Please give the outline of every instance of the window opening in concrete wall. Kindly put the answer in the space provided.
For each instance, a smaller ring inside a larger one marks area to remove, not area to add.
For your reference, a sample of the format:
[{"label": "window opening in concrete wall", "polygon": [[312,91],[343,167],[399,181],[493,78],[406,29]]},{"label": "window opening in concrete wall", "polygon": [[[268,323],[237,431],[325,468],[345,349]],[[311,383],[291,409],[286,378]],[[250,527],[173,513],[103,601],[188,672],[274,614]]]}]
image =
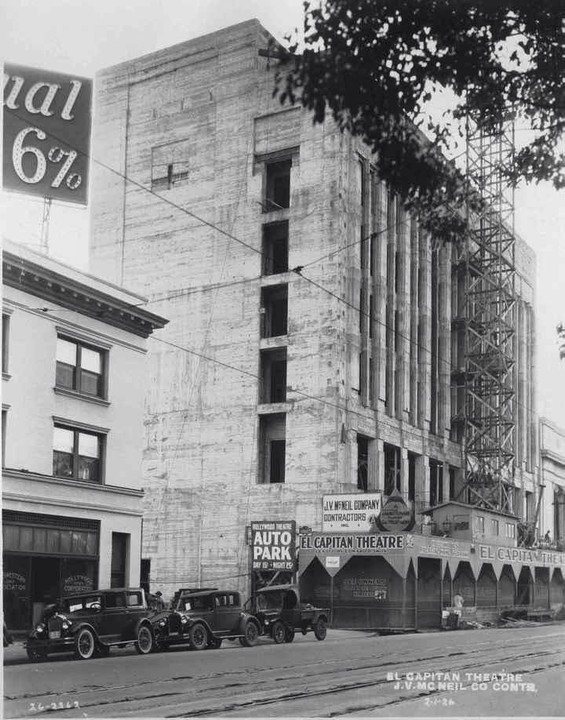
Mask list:
[{"label": "window opening in concrete wall", "polygon": [[9,314],[3,314],[2,317],[2,373],[9,373],[9,340],[10,318]]},{"label": "window opening in concrete wall", "polygon": [[288,285],[280,285],[282,286],[266,287],[262,289],[262,320],[261,337],[265,338],[272,337],[282,336],[287,334],[288,309]]},{"label": "window opening in concrete wall", "polygon": [[190,141],[186,139],[158,146],[152,148],[151,167],[151,188],[154,190],[173,189],[177,185],[187,184],[189,177],[189,163],[187,159],[193,151]]},{"label": "window opening in concrete wall", "polygon": [[287,361],[286,348],[281,349],[279,348],[275,350],[266,350],[261,352],[261,397],[260,401],[263,403],[278,403],[286,401]]},{"label": "window opening in concrete wall", "polygon": [[260,415],[259,444],[259,482],[265,484],[285,483],[286,443],[286,416],[282,414]]},{"label": "window opening in concrete wall", "polygon": [[439,282],[440,274],[439,253],[436,249],[432,251],[431,276],[431,343],[430,366],[431,375],[430,382],[430,432],[437,435],[439,431],[439,404],[438,400],[439,396],[440,381],[439,344],[439,305],[440,297]]},{"label": "window opening in concrete wall", "polygon": [[176,163],[170,163],[157,165],[152,167],[152,172],[151,189],[157,190],[160,189],[171,189],[179,184],[183,184],[189,180],[188,162],[178,162]]},{"label": "window opening in concrete wall", "polygon": [[443,501],[443,463],[436,460],[430,459],[429,463],[430,481],[429,505],[432,507],[441,504]]},{"label": "window opening in concrete wall", "polygon": [[361,225],[360,232],[360,266],[362,270],[368,268],[369,262],[368,248],[369,244],[369,239],[366,235],[366,230],[365,225]]},{"label": "window opening in concrete wall", "polygon": [[451,466],[449,468],[449,499],[452,500],[456,499],[458,493],[457,482],[456,468]]},{"label": "window opening in concrete wall", "polygon": [[384,486],[386,495],[392,494],[394,490],[401,491],[401,461],[400,448],[395,446],[384,443],[384,450],[385,482]]},{"label": "window opening in concrete wall", "polygon": [[357,434],[357,488],[366,492],[368,491],[369,477],[369,450],[371,439],[361,434]]},{"label": "window opening in concrete wall", "polygon": [[53,461],[53,476],[91,482],[102,482],[102,459],[104,443],[104,435],[92,433],[70,427],[55,425],[54,430]]},{"label": "window opening in concrete wall", "polygon": [[263,206],[264,212],[269,212],[290,207],[290,179],[292,163],[291,159],[287,159],[279,161],[266,163],[265,194],[265,202]]},{"label": "window opening in concrete wall", "polygon": [[5,458],[6,454],[6,436],[7,432],[8,410],[6,409],[2,409],[2,421],[1,430],[2,434],[1,439],[2,464],[2,468],[6,466]]},{"label": "window opening in concrete wall", "polygon": [[263,257],[263,275],[269,275],[282,273],[288,271],[288,251],[289,229],[288,221],[272,223],[263,225],[263,245],[262,249]]},{"label": "window opening in concrete wall", "polygon": [[416,460],[418,456],[414,453],[408,452],[408,499],[411,501],[415,501],[416,495]]},{"label": "window opening in concrete wall", "polygon": [[564,539],[565,517],[565,494],[563,488],[559,486],[557,490],[554,490],[553,500],[554,512],[554,533],[553,533],[555,542],[561,543]]},{"label": "window opening in concrete wall", "polygon": [[111,572],[111,588],[121,588],[126,586],[126,577],[129,534],[113,532],[112,537]]},{"label": "window opening in concrete wall", "polygon": [[534,519],[534,496],[532,492],[526,490],[525,494],[526,502],[526,521],[531,523]]}]

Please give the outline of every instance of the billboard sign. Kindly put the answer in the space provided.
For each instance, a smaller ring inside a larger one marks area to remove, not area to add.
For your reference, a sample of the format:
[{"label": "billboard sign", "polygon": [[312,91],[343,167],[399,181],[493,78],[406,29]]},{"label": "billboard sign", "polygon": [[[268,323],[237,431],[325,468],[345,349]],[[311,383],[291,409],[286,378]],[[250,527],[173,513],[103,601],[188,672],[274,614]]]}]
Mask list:
[{"label": "billboard sign", "polygon": [[252,569],[257,570],[294,570],[296,557],[296,530],[295,521],[264,521],[251,523]]},{"label": "billboard sign", "polygon": [[3,81],[3,188],[26,194],[86,205],[87,199],[91,124],[92,79],[5,63]]},{"label": "billboard sign", "polygon": [[382,507],[382,493],[356,493],[351,494],[327,495],[323,496],[322,531],[327,532],[366,532],[376,530],[376,522]]}]

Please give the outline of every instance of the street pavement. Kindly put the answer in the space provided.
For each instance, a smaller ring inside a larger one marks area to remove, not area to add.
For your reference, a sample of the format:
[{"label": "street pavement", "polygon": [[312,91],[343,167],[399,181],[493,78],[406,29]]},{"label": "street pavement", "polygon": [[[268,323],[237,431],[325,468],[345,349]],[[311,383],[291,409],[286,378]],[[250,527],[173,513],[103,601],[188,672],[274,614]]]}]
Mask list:
[{"label": "street pavement", "polygon": [[429,717],[563,717],[565,704],[565,623],[516,628],[455,631],[382,636],[372,632],[329,630],[327,640],[318,643],[312,635],[298,636],[292,644],[277,645],[263,637],[255,648],[242,648],[238,642],[224,642],[221,649],[198,652],[176,647],[165,653],[138,656],[131,648],[113,651],[110,658],[79,662],[62,655],[46,662],[28,663],[21,644],[5,649],[4,697],[4,717],[11,718],[48,714],[52,717],[94,718],[99,717]]}]

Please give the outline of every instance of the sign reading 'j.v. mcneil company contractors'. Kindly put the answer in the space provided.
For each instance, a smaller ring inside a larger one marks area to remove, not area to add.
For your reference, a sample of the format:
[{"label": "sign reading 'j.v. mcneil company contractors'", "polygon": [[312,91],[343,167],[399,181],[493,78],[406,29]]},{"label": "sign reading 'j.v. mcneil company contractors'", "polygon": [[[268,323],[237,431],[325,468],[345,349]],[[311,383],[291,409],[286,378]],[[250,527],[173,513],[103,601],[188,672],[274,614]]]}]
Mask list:
[{"label": "sign reading 'j.v. mcneil company contractors'", "polygon": [[296,555],[296,531],[295,521],[263,521],[251,523],[252,568],[258,570],[294,570]]},{"label": "sign reading 'j.v. mcneil company contractors'", "polygon": [[326,532],[333,532],[337,531],[344,532],[375,530],[376,522],[382,508],[382,498],[381,493],[358,493],[353,494],[323,495],[322,530]]},{"label": "sign reading 'j.v. mcneil company contractors'", "polygon": [[86,78],[16,65],[5,64],[3,79],[3,187],[8,190],[85,205],[87,201],[91,124],[92,80]]}]

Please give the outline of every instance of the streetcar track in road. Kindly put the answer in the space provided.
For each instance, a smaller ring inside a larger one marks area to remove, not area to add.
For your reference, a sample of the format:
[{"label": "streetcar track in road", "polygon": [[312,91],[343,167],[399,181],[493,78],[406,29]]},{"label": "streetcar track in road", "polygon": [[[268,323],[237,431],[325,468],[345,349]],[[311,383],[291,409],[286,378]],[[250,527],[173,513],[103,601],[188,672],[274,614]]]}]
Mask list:
[{"label": "streetcar track in road", "polygon": [[[193,708],[189,711],[185,710],[181,713],[164,714],[165,717],[202,717],[223,714],[235,710],[239,711],[251,708],[257,708],[280,703],[304,700],[317,697],[333,695],[339,693],[361,690],[371,687],[376,688],[383,685],[388,685],[388,681],[384,679],[358,682],[334,684],[331,688],[325,687],[315,691],[307,690],[273,694],[272,688],[265,692],[270,693],[268,698],[243,699],[239,701],[218,702],[211,708],[207,697],[208,707],[201,709]],[[378,707],[384,707],[402,702],[408,699],[415,699],[413,695],[404,695],[383,703]],[[482,667],[482,661],[462,667],[457,671],[461,672],[469,671]],[[427,691],[418,693],[416,697],[446,693],[446,691]],[[188,705],[198,703],[198,696],[182,701]],[[196,695],[206,694],[207,690],[196,691]],[[502,658],[496,662],[502,664],[509,658]],[[351,709],[351,712],[358,712],[364,708]],[[289,681],[288,677],[280,680]],[[219,687],[215,691],[223,689]]]},{"label": "streetcar track in road", "polygon": [[[380,688],[392,685],[386,678],[386,672],[401,671],[405,674],[426,663],[426,670],[434,672],[444,671],[451,659],[454,665],[461,663],[461,668],[449,668],[453,672],[478,672],[484,669],[484,659],[471,663],[472,656],[477,656],[477,646],[493,646],[493,640],[473,644],[467,648],[452,645],[447,653],[445,647],[440,655],[434,647],[431,655],[414,657],[415,647],[396,648],[395,661],[368,662],[366,653],[351,658],[319,659],[299,665],[294,662],[278,666],[274,665],[191,675],[112,685],[88,685],[76,690],[28,694],[5,698],[12,701],[50,697],[81,696],[81,709],[111,706],[122,714],[135,714],[135,706],[142,708],[151,702],[168,709],[169,713],[160,717],[204,717],[283,703],[299,703],[313,698]],[[526,669],[512,671],[528,675],[564,665],[562,649],[546,650],[547,635],[529,637],[544,646],[524,654],[522,648],[523,640],[503,647],[494,646],[496,652],[502,653],[502,657],[489,658],[490,665],[502,667],[534,664]],[[449,691],[438,690],[387,698],[381,694],[382,703],[363,706],[351,702],[345,710],[332,712],[325,717],[358,712],[371,708],[392,706],[422,696],[442,694]],[[325,682],[325,687],[283,690],[280,683],[293,684],[301,681],[313,684]],[[186,682],[192,687],[167,691],[165,685]],[[101,698],[100,694],[123,691],[126,695],[119,698]],[[249,698],[249,694],[257,691],[258,686],[265,689],[260,694],[269,693],[268,697]],[[364,673],[383,673],[381,678],[354,678]],[[354,667],[338,667],[345,662],[360,662]],[[163,685],[162,692],[156,692],[156,685]],[[232,693],[222,700],[221,693]],[[207,708],[197,707],[204,702]],[[238,699],[238,687],[242,691]]]},{"label": "streetcar track in road", "polygon": [[[231,670],[227,672],[216,672],[199,675],[183,675],[157,680],[161,683],[166,683],[184,681],[196,682],[216,678],[224,678],[228,675],[248,675],[254,669],[244,669],[240,670]],[[139,686],[139,682],[126,684],[112,685],[86,685],[79,689],[71,689],[65,693],[82,694],[92,692],[104,692],[114,690],[126,690]],[[4,695],[5,699],[14,700],[22,699],[26,700],[41,697],[58,696],[61,692],[28,693],[17,696]],[[387,667],[400,664],[405,660],[401,660],[391,664],[390,662],[377,664],[372,662],[366,665],[355,666],[354,670]],[[296,663],[261,668],[262,671],[272,671],[282,672],[296,669]],[[343,661],[337,658],[321,661],[325,669],[330,665],[338,664]],[[303,670],[311,667],[318,668],[321,663],[317,660],[300,665]],[[425,657],[425,661],[433,661],[438,659],[445,660],[445,653]],[[450,653],[448,657],[465,654],[459,651],[454,653]],[[326,670],[322,670],[317,674],[326,674]],[[301,677],[304,673],[303,671],[295,677]],[[412,657],[412,661],[418,660]]]},{"label": "streetcar track in road", "polygon": [[[381,670],[385,667],[390,673],[398,666],[406,667],[406,662],[410,666],[421,662],[432,663],[437,660],[445,661],[446,659],[475,653],[477,649],[473,648],[470,652],[459,651],[451,653],[406,659],[399,659],[394,662],[370,663],[357,665],[353,668],[338,668],[339,672],[353,673],[368,670]],[[161,679],[153,682],[161,684],[183,681],[189,681],[193,683],[220,678],[225,681],[227,676],[233,676],[234,682],[224,682],[214,689],[218,690],[243,686],[247,683],[235,681],[236,676],[250,676],[253,672],[253,668],[233,671],[209,673],[201,675],[177,676]],[[128,691],[149,684],[145,682],[134,682],[134,683],[110,685],[91,685],[78,689],[70,689],[63,694],[67,695],[82,695],[120,690]],[[323,666],[318,672],[307,676],[311,679],[317,676],[328,677],[328,666],[343,662],[337,659],[328,661],[307,663],[300,666],[300,670],[292,674],[287,674],[282,677],[274,678],[272,682],[287,682],[303,678],[305,669],[311,666],[318,667]],[[61,691],[52,692],[27,693],[17,696],[5,695],[5,699],[13,701],[22,700],[32,700],[39,697],[52,697],[62,695]],[[267,667],[262,668],[262,672],[273,672],[281,673],[297,669],[295,664],[288,665]],[[522,660],[527,657],[532,657],[556,654],[561,651],[547,651],[543,650],[520,656]],[[501,663],[517,659],[511,656],[496,661]],[[462,667],[461,671],[473,668],[475,664]],[[163,697],[171,693],[163,692]],[[388,682],[385,680],[375,683]]]}]

